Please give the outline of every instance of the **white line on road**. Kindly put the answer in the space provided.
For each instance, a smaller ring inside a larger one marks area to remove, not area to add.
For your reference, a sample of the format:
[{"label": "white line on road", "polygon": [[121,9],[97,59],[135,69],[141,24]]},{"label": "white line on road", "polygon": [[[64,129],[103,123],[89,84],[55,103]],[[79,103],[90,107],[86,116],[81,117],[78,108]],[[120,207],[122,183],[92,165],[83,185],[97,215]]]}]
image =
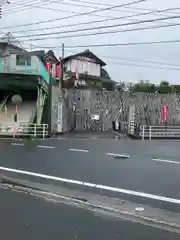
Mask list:
[{"label": "white line on road", "polygon": [[180,162],[177,161],[167,160],[155,158],[151,159],[154,161],[160,162],[171,163],[176,164],[180,164]]},{"label": "white line on road", "polygon": [[85,153],[89,152],[89,150],[79,149],[69,149],[69,151],[84,152],[87,152]]},{"label": "white line on road", "polygon": [[39,148],[52,149],[56,147],[53,146],[49,146],[41,145],[36,146]]},{"label": "white line on road", "polygon": [[123,154],[111,153],[106,153],[106,155],[111,156],[125,158],[129,158],[131,156]]},{"label": "white line on road", "polygon": [[7,137],[5,138],[0,138],[0,140],[10,140],[23,141],[23,139],[17,138],[13,139],[12,137]]},{"label": "white line on road", "polygon": [[175,199],[173,198],[156,195],[150,194],[147,193],[134,191],[120,188],[113,187],[104,185],[100,185],[92,183],[86,182],[70,179],[62,178],[49,175],[42,174],[33,172],[26,171],[18,169],[7,168],[2,166],[0,166],[0,170],[9,172],[18,173],[24,175],[33,176],[45,179],[53,180],[61,182],[74,184],[78,185],[82,185],[88,187],[93,188],[110,191],[119,193],[131,195],[141,197],[150,199],[155,200],[167,202],[176,204],[180,204],[180,199]]},{"label": "white line on road", "polygon": [[24,146],[24,144],[22,143],[11,143],[11,145],[16,146]]}]

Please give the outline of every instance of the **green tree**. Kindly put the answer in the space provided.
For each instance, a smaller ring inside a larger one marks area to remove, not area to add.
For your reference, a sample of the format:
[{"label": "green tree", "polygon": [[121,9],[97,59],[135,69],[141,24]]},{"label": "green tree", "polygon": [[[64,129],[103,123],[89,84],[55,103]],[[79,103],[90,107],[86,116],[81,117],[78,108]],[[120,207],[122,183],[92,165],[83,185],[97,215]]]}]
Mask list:
[{"label": "green tree", "polygon": [[161,81],[160,85],[158,87],[158,92],[161,93],[172,93],[173,92],[173,88],[172,87],[169,83],[168,81]]}]

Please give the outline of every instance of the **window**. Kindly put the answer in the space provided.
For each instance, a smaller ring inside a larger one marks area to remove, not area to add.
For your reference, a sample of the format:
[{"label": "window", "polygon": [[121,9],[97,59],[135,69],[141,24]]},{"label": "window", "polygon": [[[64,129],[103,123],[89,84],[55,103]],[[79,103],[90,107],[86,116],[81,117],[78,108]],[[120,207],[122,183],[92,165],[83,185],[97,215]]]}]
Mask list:
[{"label": "window", "polygon": [[16,55],[16,65],[21,66],[31,66],[31,56]]},{"label": "window", "polygon": [[27,66],[31,66],[31,56],[26,56]]}]

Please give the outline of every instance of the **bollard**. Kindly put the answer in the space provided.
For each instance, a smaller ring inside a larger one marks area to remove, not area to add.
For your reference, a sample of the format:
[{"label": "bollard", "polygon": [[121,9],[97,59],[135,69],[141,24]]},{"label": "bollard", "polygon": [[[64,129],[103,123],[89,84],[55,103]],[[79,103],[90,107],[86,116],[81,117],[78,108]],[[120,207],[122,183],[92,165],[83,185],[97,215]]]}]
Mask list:
[{"label": "bollard", "polygon": [[149,126],[149,140],[153,139],[152,138],[152,126]]},{"label": "bollard", "polygon": [[142,140],[144,140],[144,136],[145,128],[143,124],[142,135]]},{"label": "bollard", "polygon": [[34,137],[36,137],[36,123],[34,126]]}]

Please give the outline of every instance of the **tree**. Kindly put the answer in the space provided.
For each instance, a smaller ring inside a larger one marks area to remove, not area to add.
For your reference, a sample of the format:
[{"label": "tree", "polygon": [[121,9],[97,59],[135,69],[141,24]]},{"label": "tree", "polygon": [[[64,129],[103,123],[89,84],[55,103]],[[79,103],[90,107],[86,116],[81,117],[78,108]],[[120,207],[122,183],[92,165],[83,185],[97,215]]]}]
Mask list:
[{"label": "tree", "polygon": [[133,92],[143,92],[154,93],[156,92],[156,88],[155,84],[152,84],[147,81],[144,82],[143,80],[139,81],[139,83],[135,84],[134,83]]},{"label": "tree", "polygon": [[169,83],[168,81],[161,81],[161,82],[158,88],[158,92],[161,93],[172,93],[173,92],[173,88],[172,87]]}]

